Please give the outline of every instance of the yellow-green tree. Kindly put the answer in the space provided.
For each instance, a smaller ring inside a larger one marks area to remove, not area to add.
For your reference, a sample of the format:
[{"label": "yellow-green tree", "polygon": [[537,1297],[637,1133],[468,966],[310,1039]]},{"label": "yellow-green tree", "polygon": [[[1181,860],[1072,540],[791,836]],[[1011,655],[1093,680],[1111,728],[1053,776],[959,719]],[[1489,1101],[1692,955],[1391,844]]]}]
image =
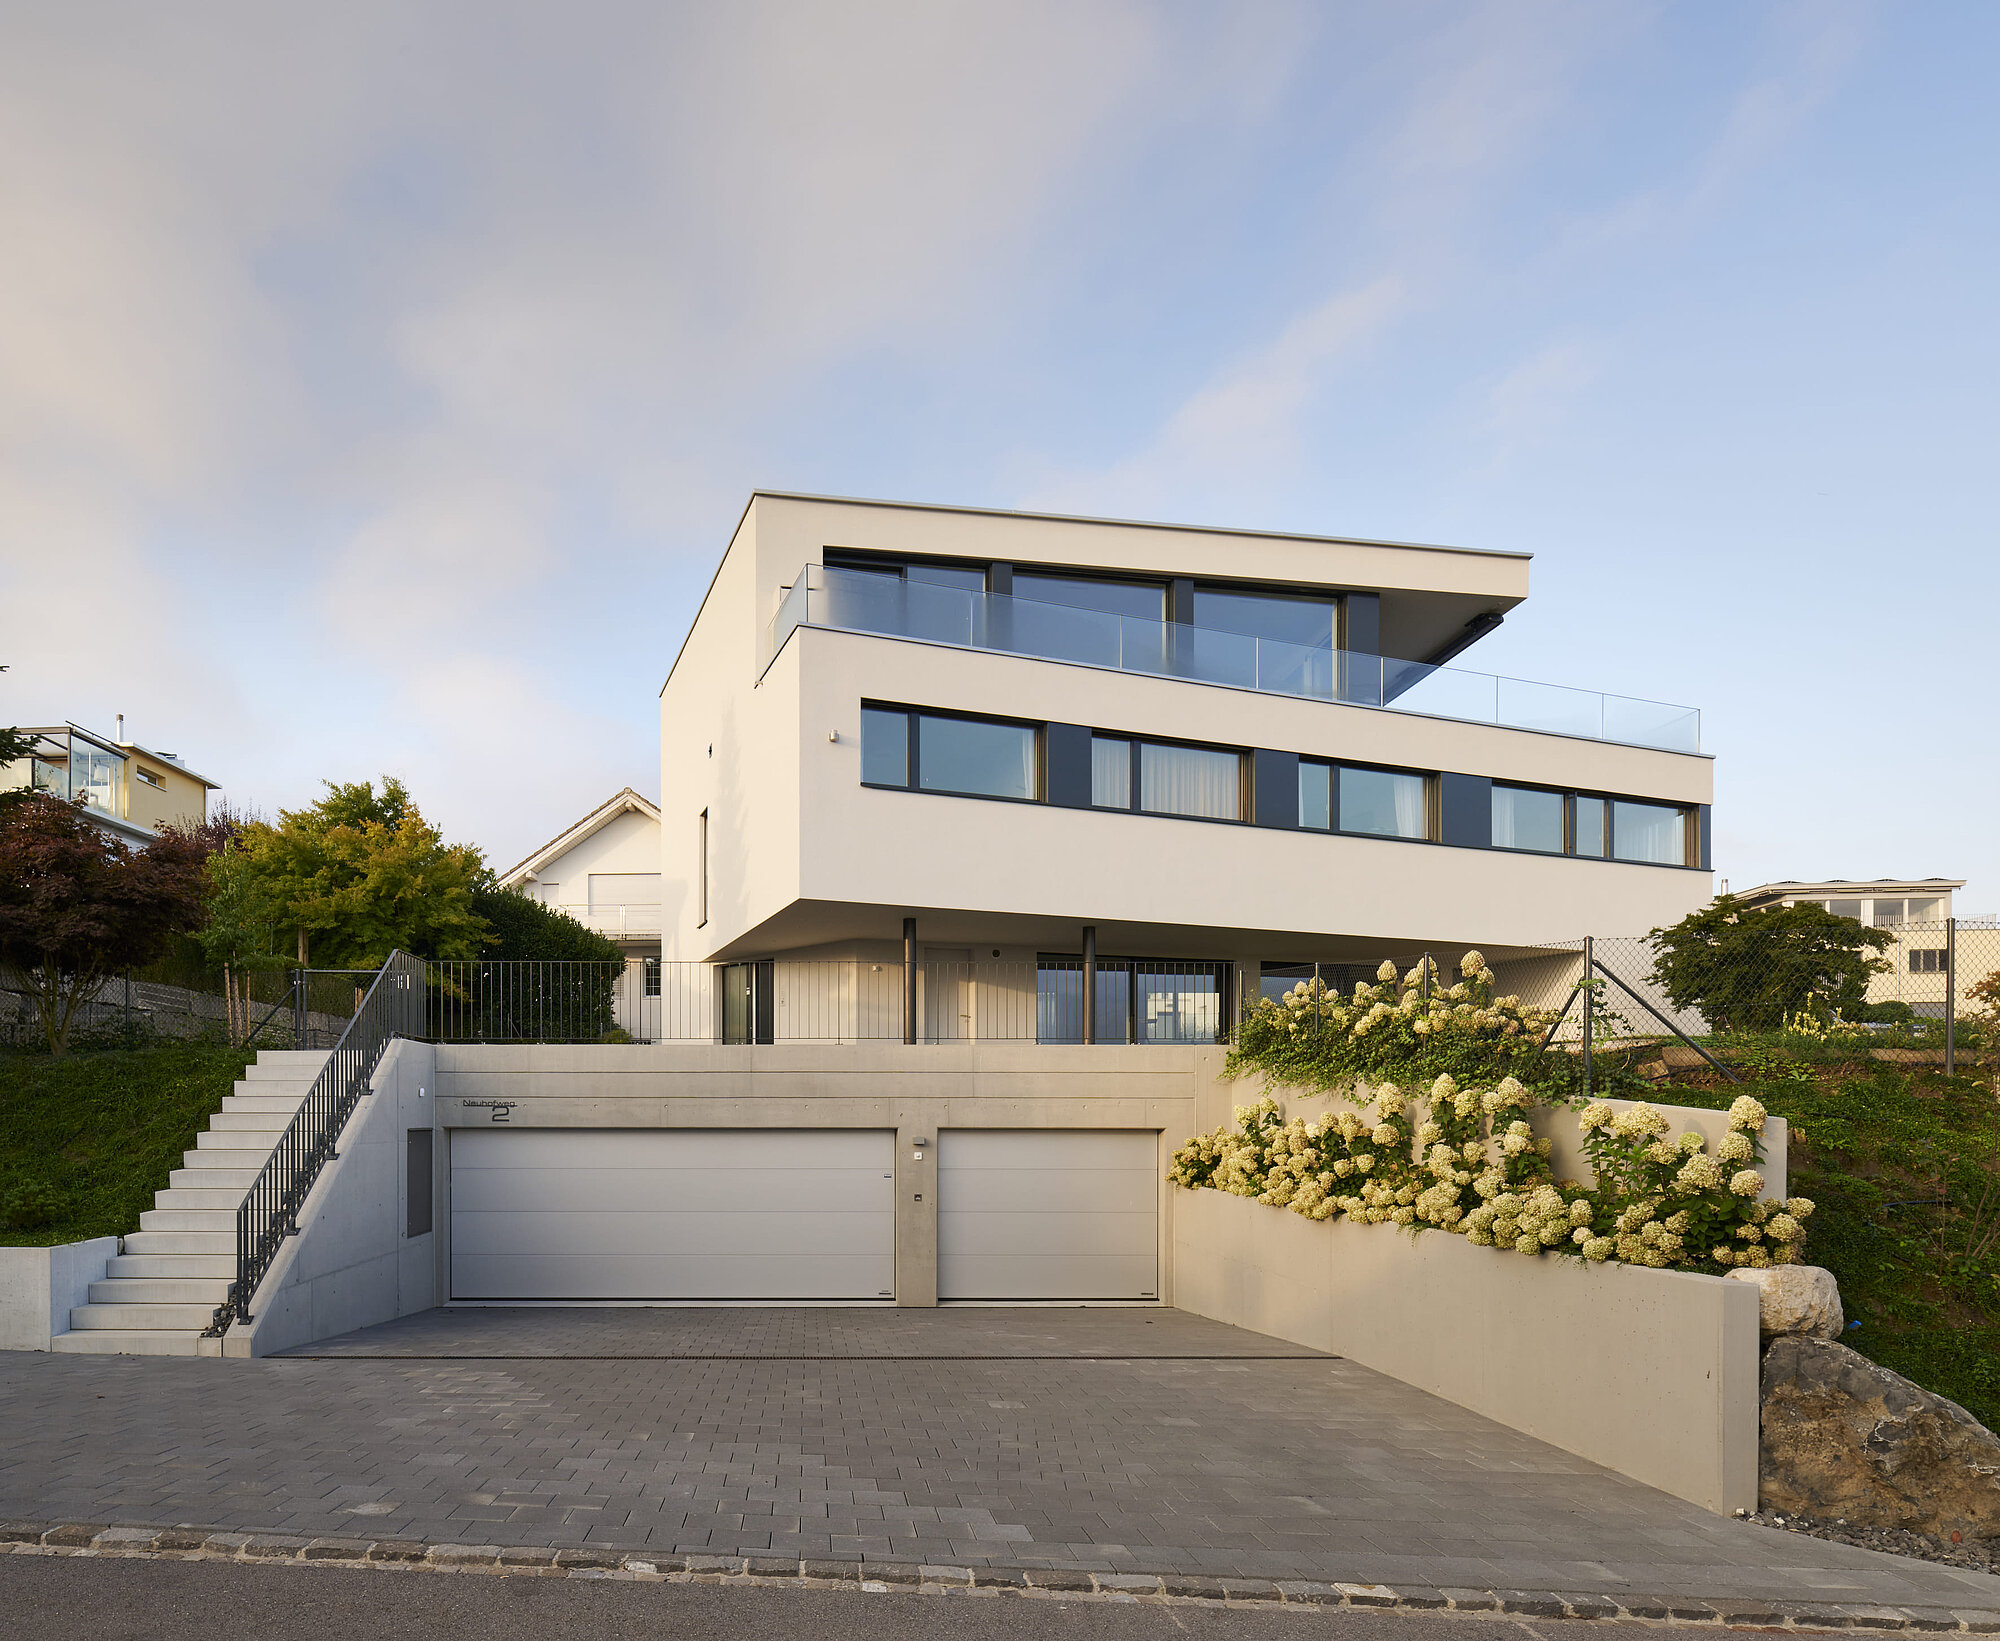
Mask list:
[{"label": "yellow-green tree", "polygon": [[477,848],[446,844],[437,829],[424,819],[401,782],[385,775],[378,794],[372,782],[327,783],[327,795],[310,808],[280,812],[278,823],[247,826],[239,842],[250,876],[240,892],[256,901],[276,928],[295,937],[299,959],[327,968],[375,968],[399,949],[424,958],[476,958],[491,932],[473,908],[473,896],[486,872]]}]

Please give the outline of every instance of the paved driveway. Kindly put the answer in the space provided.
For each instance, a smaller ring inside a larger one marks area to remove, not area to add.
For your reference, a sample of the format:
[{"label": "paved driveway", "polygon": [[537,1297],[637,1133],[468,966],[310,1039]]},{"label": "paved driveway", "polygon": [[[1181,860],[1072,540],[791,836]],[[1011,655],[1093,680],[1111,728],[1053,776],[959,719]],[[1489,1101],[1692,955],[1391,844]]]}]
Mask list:
[{"label": "paved driveway", "polygon": [[1165,1310],[482,1310],[436,1312],[259,1362],[0,1353],[0,1516],[489,1543],[1226,1575],[1459,1588],[2000,1608],[2000,1579],[1867,1552],[1717,1517],[1351,1363]]}]

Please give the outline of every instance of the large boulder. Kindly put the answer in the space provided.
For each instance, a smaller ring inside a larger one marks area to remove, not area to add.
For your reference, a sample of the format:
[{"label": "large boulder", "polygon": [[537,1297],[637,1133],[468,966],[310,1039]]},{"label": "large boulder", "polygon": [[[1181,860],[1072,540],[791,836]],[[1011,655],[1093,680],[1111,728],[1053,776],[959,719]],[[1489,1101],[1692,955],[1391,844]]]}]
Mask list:
[{"label": "large boulder", "polygon": [[1762,1509],[1947,1537],[1958,1531],[1968,1540],[2000,1540],[2000,1438],[1959,1407],[1836,1343],[1793,1335],[1773,1340],[1763,1358],[1759,1505]]},{"label": "large boulder", "polygon": [[1788,1335],[1834,1340],[1843,1332],[1844,1318],[1837,1282],[1831,1272],[1819,1267],[1786,1264],[1758,1269],[1739,1269],[1729,1272],[1730,1279],[1751,1283],[1760,1288],[1760,1331],[1765,1341]]}]

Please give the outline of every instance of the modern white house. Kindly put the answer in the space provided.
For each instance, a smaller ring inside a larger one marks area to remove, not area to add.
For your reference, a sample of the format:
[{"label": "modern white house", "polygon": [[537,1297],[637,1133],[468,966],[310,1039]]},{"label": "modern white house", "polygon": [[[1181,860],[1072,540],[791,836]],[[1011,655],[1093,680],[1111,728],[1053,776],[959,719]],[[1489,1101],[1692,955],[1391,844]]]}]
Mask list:
[{"label": "modern white house", "polygon": [[[660,695],[662,805],[622,793],[515,868],[508,879],[597,921],[618,906],[628,940],[645,875],[657,871],[661,1011],[644,1044],[530,1045],[399,1041],[376,1078],[368,1132],[314,1189],[317,1201],[364,1188],[395,1213],[328,1211],[289,1239],[229,1350],[273,1349],[435,1303],[1171,1303],[1176,1255],[1165,1158],[1184,1138],[1229,1118],[1221,1039],[1240,1008],[1312,968],[1347,984],[1381,961],[1482,950],[1503,974],[1572,973],[1576,936],[1642,932],[1708,902],[1711,773],[1694,710],[1471,671],[1467,651],[1528,595],[1526,556],[1457,548],[758,493],[744,512]],[[89,1328],[189,1327],[186,1313],[123,1289],[132,1311],[92,1304]],[[220,1200],[153,1228],[225,1242],[235,1219]]]},{"label": "modern white house", "polygon": [[[1477,947],[1497,962],[1591,930],[1637,931],[1675,920],[1708,899],[1710,774],[1694,710],[1468,671],[1459,658],[1528,594],[1525,554],[759,493],[748,506],[661,695],[665,964],[722,965],[722,1037],[753,1043],[879,1035],[911,1013],[923,1040],[1211,1042],[1245,1000],[1302,972]],[[925,989],[912,1012],[897,993],[906,973]],[[1096,1008],[1083,1008],[1084,966],[1094,969]]]}]

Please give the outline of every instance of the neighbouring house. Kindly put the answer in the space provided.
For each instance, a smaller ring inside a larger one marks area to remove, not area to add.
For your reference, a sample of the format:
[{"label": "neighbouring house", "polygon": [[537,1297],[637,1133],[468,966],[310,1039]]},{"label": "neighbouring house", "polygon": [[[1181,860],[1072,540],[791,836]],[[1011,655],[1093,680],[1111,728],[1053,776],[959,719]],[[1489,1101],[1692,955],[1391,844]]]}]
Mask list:
[{"label": "neighbouring house", "polygon": [[627,969],[613,996],[614,1023],[636,1039],[649,1042],[659,1035],[661,894],[659,809],[634,789],[626,787],[500,876],[499,883],[564,913],[617,943],[627,958]]},{"label": "neighbouring house", "polygon": [[219,785],[184,767],[178,756],[69,725],[23,728],[21,733],[35,738],[32,756],[0,767],[0,790],[33,786],[65,799],[82,796],[93,820],[109,834],[140,848],[164,825],[201,825],[206,819],[207,794]]},{"label": "neighbouring house", "polygon": [[1960,1012],[1976,1006],[1967,991],[1996,966],[1992,961],[1977,960],[1954,963],[1952,947],[1971,923],[1982,926],[1981,960],[1987,945],[1995,945],[1989,918],[1957,919],[1953,899],[1966,881],[1933,878],[1770,882],[1742,892],[1736,897],[1751,909],[1805,902],[1892,934],[1893,942],[1880,953],[1890,968],[1871,978],[1867,994],[1869,1004],[1901,1002],[1918,1015],[1937,1018],[1944,1016],[1948,969],[1954,969]]},{"label": "neighbouring house", "polygon": [[661,921],[660,812],[652,802],[628,786],[501,875],[500,885],[561,911],[620,944],[632,956],[659,955]]}]

